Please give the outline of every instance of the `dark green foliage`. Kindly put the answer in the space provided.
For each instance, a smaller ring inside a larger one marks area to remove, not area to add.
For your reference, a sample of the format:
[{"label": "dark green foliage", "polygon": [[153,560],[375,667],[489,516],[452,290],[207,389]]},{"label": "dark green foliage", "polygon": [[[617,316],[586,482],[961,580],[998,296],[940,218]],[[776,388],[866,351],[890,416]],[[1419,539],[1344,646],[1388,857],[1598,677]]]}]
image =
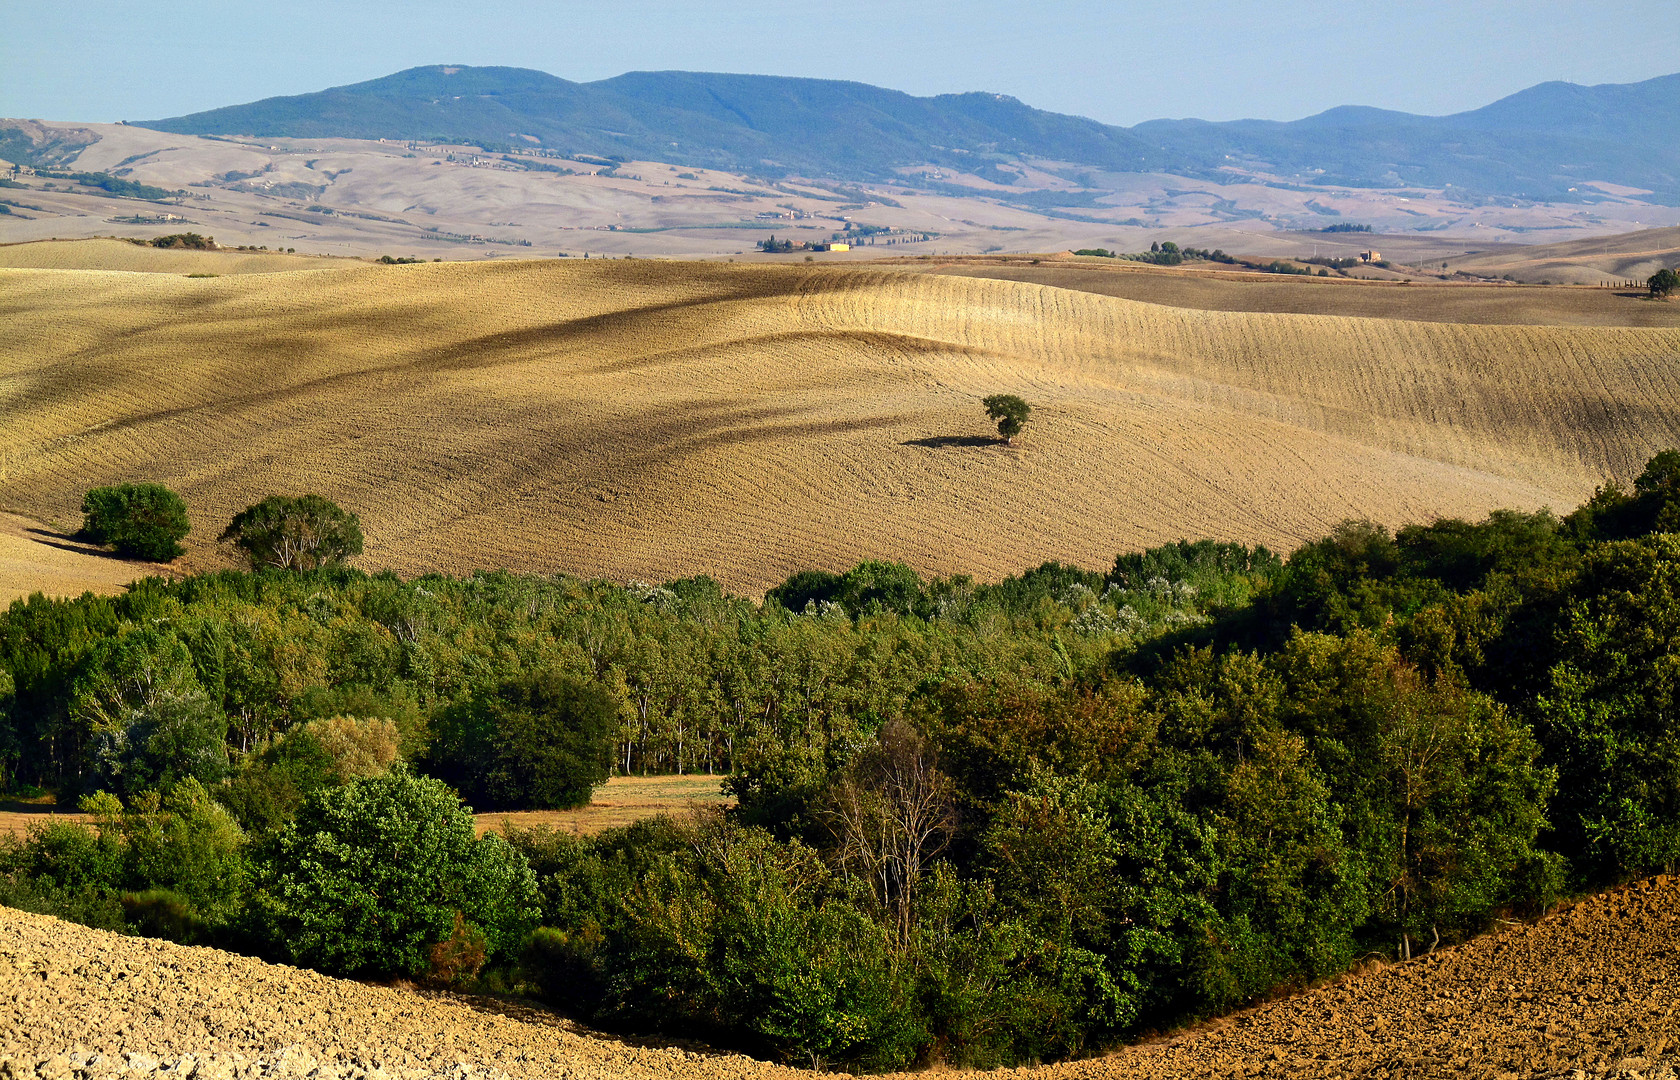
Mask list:
[{"label": "dark green foliage", "polygon": [[[524,985],[602,1025],[705,1037],[800,1063],[862,1069],[934,1064],[989,1066],[1086,1053],[1338,973],[1371,952],[1400,958],[1474,934],[1505,913],[1541,911],[1563,891],[1680,865],[1680,703],[1674,702],[1680,622],[1680,453],[1662,452],[1626,491],[1609,487],[1568,518],[1510,512],[1399,529],[1349,522],[1282,561],[1264,549],[1199,540],[1119,556],[1107,575],[1051,562],[999,583],[923,578],[897,562],[793,575],[756,607],[703,577],[628,587],[508,574],[403,580],[340,568],[143,582],[123,597],[17,603],[0,620],[0,756],[19,780],[122,790],[128,809],[103,803],[100,829],[64,828],[0,849],[0,900],[91,922],[222,941],[335,970],[463,982],[487,959],[490,985]],[[681,823],[660,819],[592,838],[533,832],[477,843],[453,792],[404,771],[378,777],[400,750],[489,805],[570,804],[588,793],[575,771],[722,770],[738,808]],[[228,783],[195,779],[211,742],[238,755]],[[251,830],[244,840],[207,791]]]},{"label": "dark green foliage", "polygon": [[1674,270],[1665,268],[1659,270],[1648,279],[1647,286],[1650,296],[1655,299],[1665,299],[1680,288],[1680,275]]},{"label": "dark green foliage", "polygon": [[803,570],[792,575],[780,585],[766,592],[767,601],[773,599],[787,610],[794,613],[804,613],[810,605],[832,602],[840,592],[842,576],[831,572],[818,570]]},{"label": "dark green foliage", "polygon": [[451,937],[457,912],[485,936],[491,955],[510,960],[535,923],[536,883],[524,859],[498,835],[475,841],[472,815],[443,783],[399,770],[390,775],[317,792],[306,801],[296,820],[279,836],[274,859],[260,883],[259,905],[268,940],[285,948],[293,960],[331,973],[358,976],[423,976],[429,969],[431,948]]},{"label": "dark green foliage", "polygon": [[772,233],[768,238],[757,243],[759,250],[768,253],[785,253],[792,252],[795,248],[794,242],[789,239],[778,240]]},{"label": "dark green foliage", "polygon": [[185,554],[179,543],[191,530],[186,507],[180,496],[161,484],[126,484],[92,489],[85,494],[82,505],[84,520],[80,535],[96,543],[109,545],[126,557],[165,562]]},{"label": "dark green foliage", "polygon": [[996,422],[999,434],[1007,444],[1012,444],[1014,437],[1023,430],[1031,411],[1031,406],[1018,396],[999,394],[986,397],[982,403],[988,417]]},{"label": "dark green foliage", "polygon": [[213,237],[206,237],[200,234],[188,232],[154,237],[150,242],[150,246],[157,248],[199,250],[218,250]]},{"label": "dark green foliage", "polygon": [[84,790],[106,789],[125,796],[148,790],[167,789],[188,776],[210,784],[222,779],[227,766],[227,720],[201,686],[188,647],[170,631],[147,627],[101,641],[90,649],[70,683],[66,722],[60,730],[83,750],[87,771],[80,780]]},{"label": "dark green foliage", "polygon": [[105,192],[113,197],[138,199],[149,201],[159,201],[183,195],[184,191],[173,191],[117,177],[105,172],[81,172],[67,173],[42,170],[38,172],[40,176],[67,180]]},{"label": "dark green foliage", "polygon": [[1315,231],[1323,233],[1368,233],[1373,231],[1372,226],[1365,224],[1359,224],[1344,222],[1323,227]]},{"label": "dark green foliage", "polygon": [[1680,450],[1664,450],[1652,458],[1635,482],[1630,494],[1613,485],[1598,490],[1590,500],[1564,520],[1564,529],[1577,539],[1605,540],[1628,539],[1656,532],[1680,532]]},{"label": "dark green foliage", "polygon": [[570,809],[587,804],[593,790],[608,778],[618,720],[618,705],[604,688],[548,668],[480,691],[444,713],[436,725],[429,768],[485,808],[530,809]]},{"label": "dark green foliage", "polygon": [[1563,853],[1594,881],[1664,871],[1680,865],[1680,679],[1680,538],[1667,534],[1603,545],[1588,554],[1578,578],[1565,590],[1553,637],[1545,651],[1544,683],[1532,706],[1539,735],[1561,776],[1553,818]]},{"label": "dark green foliage", "polygon": [[231,544],[245,556],[253,569],[272,568],[291,570],[309,570],[340,564],[362,552],[363,540],[358,518],[319,495],[290,496],[270,496],[236,516],[218,539]]}]

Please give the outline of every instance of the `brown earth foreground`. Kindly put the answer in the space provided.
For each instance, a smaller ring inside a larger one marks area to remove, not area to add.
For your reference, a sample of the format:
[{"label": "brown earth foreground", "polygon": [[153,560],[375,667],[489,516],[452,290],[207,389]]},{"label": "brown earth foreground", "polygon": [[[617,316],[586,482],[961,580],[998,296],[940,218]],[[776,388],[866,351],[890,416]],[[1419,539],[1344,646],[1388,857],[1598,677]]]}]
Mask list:
[{"label": "brown earth foreground", "polygon": [[[807,1073],[732,1055],[598,1037],[547,1013],[505,1003],[358,984],[222,952],[116,935],[0,908],[0,1078],[106,1075],[118,1071],[183,1077],[496,1075],[583,1080],[666,1077],[688,1080],[791,1080]],[[1013,1072],[1025,1080],[1117,1080],[1261,1075],[1310,1077],[1601,1076],[1672,1078],[1680,1050],[1680,877],[1655,879],[1585,901],[1542,920],[1256,1008],[1193,1032],[1093,1059]]]}]

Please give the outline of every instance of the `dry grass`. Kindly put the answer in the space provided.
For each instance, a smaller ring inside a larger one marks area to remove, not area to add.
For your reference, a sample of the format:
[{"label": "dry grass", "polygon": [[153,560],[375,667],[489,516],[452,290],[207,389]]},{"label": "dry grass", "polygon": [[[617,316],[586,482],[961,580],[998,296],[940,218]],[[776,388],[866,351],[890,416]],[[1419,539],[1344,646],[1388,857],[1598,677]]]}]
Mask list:
[{"label": "dry grass", "polygon": [[[573,811],[526,811],[478,814],[477,827],[478,834],[511,826],[522,829],[538,827],[589,835],[662,814],[682,814],[692,807],[719,807],[733,803],[721,790],[721,776],[692,775],[686,776],[613,777],[597,790],[589,806]],[[58,807],[49,799],[0,802],[0,834],[24,838],[30,830],[54,821],[86,822],[89,817]]]},{"label": "dry grass", "polygon": [[894,269],[1027,282],[1145,302],[1200,310],[1312,314],[1486,325],[1547,325],[1680,327],[1680,303],[1651,302],[1640,290],[1568,287],[1374,282],[1310,278],[1201,269],[1169,269],[1091,259],[1041,259],[1039,266],[1020,256],[923,261],[894,261]]},{"label": "dry grass", "polygon": [[728,806],[734,802],[721,791],[721,776],[689,775],[685,776],[612,777],[596,791],[589,806],[573,811],[525,811],[479,814],[477,824],[479,833],[511,827],[518,829],[545,828],[590,835],[662,814],[681,815],[691,808]]},{"label": "dry grass", "polygon": [[[1051,557],[1100,568],[1118,551],[1199,535],[1287,547],[1351,516],[1395,523],[1513,507],[1571,507],[1609,475],[1630,476],[1654,450],[1680,442],[1680,329],[1496,326],[1189,310],[1011,282],[834,268],[572,261],[367,266],[213,279],[98,272],[0,270],[0,504],[42,520],[68,519],[89,485],[147,478],[182,491],[198,524],[186,566],[215,565],[210,539],[235,512],[268,492],[319,491],[361,514],[369,543],[362,565],[410,572],[497,567],[648,580],[711,572],[733,589],[760,590],[798,568],[894,557],[926,571],[998,577]],[[1038,406],[1024,442],[1013,450],[990,443],[978,399],[1015,391]]]}]

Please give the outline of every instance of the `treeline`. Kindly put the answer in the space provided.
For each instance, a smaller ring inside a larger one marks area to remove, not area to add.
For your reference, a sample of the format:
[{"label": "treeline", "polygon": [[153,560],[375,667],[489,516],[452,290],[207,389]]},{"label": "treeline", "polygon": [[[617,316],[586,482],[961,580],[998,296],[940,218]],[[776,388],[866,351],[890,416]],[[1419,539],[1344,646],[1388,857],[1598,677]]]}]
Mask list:
[{"label": "treeline", "polygon": [[[347,974],[421,977],[538,994],[606,1026],[697,1035],[800,1063],[883,1069],[933,1062],[984,1065],[1073,1056],[1341,971],[1367,953],[1412,957],[1578,890],[1680,865],[1680,599],[1680,452],[1658,454],[1628,491],[1608,486],[1566,518],[1511,512],[1399,529],[1350,522],[1283,561],[1263,550],[1201,541],[1121,557],[1105,574],[1050,564],[997,584],[922,577],[891,562],[792,576],[757,606],[699,578],[642,587],[503,574],[412,580],[340,569],[219,575],[141,585],[123,597],[19,602],[0,621],[0,682],[9,770],[18,781],[89,795],[99,827],[56,826],[0,856],[0,897],[104,925],[226,945]],[[725,771],[736,810],[582,837],[536,831],[475,842],[455,791],[482,807],[573,804],[610,771]]]},{"label": "treeline", "polygon": [[37,175],[44,178],[68,180],[81,185],[98,189],[114,197],[129,198],[151,201],[160,201],[185,195],[183,190],[170,190],[125,179],[103,172],[61,172],[37,170]]},{"label": "treeline", "polygon": [[1074,250],[1075,255],[1106,257],[1159,265],[1179,265],[1188,260],[1210,261],[1226,264],[1236,264],[1238,260],[1219,249],[1202,249],[1191,247],[1181,247],[1172,241],[1153,242],[1149,252],[1123,253],[1100,248]]}]

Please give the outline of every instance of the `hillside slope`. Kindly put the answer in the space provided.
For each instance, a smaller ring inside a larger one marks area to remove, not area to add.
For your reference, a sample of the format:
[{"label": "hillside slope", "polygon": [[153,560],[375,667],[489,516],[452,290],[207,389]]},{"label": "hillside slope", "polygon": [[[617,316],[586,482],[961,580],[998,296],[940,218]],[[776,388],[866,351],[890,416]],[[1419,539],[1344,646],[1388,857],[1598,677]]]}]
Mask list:
[{"label": "hillside slope", "polygon": [[906,167],[936,164],[1011,184],[1014,177],[996,172],[997,162],[1032,160],[1074,164],[1064,175],[1085,187],[1088,166],[1123,173],[1163,171],[1228,181],[1233,168],[1291,176],[1316,184],[1443,187],[1569,202],[1598,201],[1578,186],[1606,181],[1654,191],[1656,203],[1680,200],[1680,153],[1668,136],[1680,123],[1673,75],[1631,84],[1542,84],[1475,110],[1440,118],[1344,106],[1294,122],[1155,120],[1128,129],[1035,109],[1007,95],[968,92],[923,98],[855,82],[700,72],[635,72],[592,83],[577,83],[529,69],[438,65],[414,68],[366,82],[142,123],[149,128],[183,134],[244,134],[264,137],[438,139],[502,146],[531,141],[557,151],[672,161],[685,165],[852,178],[888,178]]},{"label": "hillside slope", "polygon": [[183,249],[161,249],[110,238],[86,239],[0,245],[0,267],[26,269],[115,270],[148,273],[204,274],[212,276],[280,272],[321,266],[321,259],[273,252],[239,251],[199,251]]},{"label": "hillside slope", "polygon": [[[1625,1076],[1670,1076],[1680,1054],[1674,1018],[1680,1003],[1680,953],[1674,942],[1680,917],[1680,881],[1660,878],[1582,902],[1530,926],[1518,926],[1433,955],[1261,1006],[1198,1032],[1088,1060],[1013,1072],[1029,1080],[1116,1080],[1278,1075],[1338,1079],[1371,1076]],[[818,1076],[733,1055],[599,1039],[550,1014],[499,1002],[466,1000],[347,982],[213,950],[118,936],[0,907],[0,1056],[30,1076],[29,1066],[69,1051],[200,1057],[214,1076],[239,1054],[286,1062],[286,1075],[338,1076],[345,1063],[380,1064],[393,1078],[443,1073],[547,1079],[796,1080]]]},{"label": "hillside slope", "polygon": [[[924,571],[999,577],[1052,557],[1101,568],[1119,551],[1202,535],[1286,547],[1353,516],[1397,523],[1511,507],[1572,507],[1609,475],[1631,476],[1656,449],[1680,443],[1680,329],[1475,326],[1170,308],[1013,282],[818,267],[573,261],[365,266],[211,279],[90,271],[0,270],[0,507],[43,520],[67,520],[90,484],[151,478],[183,491],[197,524],[187,565],[213,564],[210,540],[235,512],[269,492],[320,491],[361,514],[369,542],[363,564],[408,572],[502,567],[650,580],[710,572],[735,589],[760,590],[800,567],[842,567],[869,556],[906,560]],[[980,398],[1018,392],[1038,408],[1021,445],[1006,449],[989,438]]]}]

